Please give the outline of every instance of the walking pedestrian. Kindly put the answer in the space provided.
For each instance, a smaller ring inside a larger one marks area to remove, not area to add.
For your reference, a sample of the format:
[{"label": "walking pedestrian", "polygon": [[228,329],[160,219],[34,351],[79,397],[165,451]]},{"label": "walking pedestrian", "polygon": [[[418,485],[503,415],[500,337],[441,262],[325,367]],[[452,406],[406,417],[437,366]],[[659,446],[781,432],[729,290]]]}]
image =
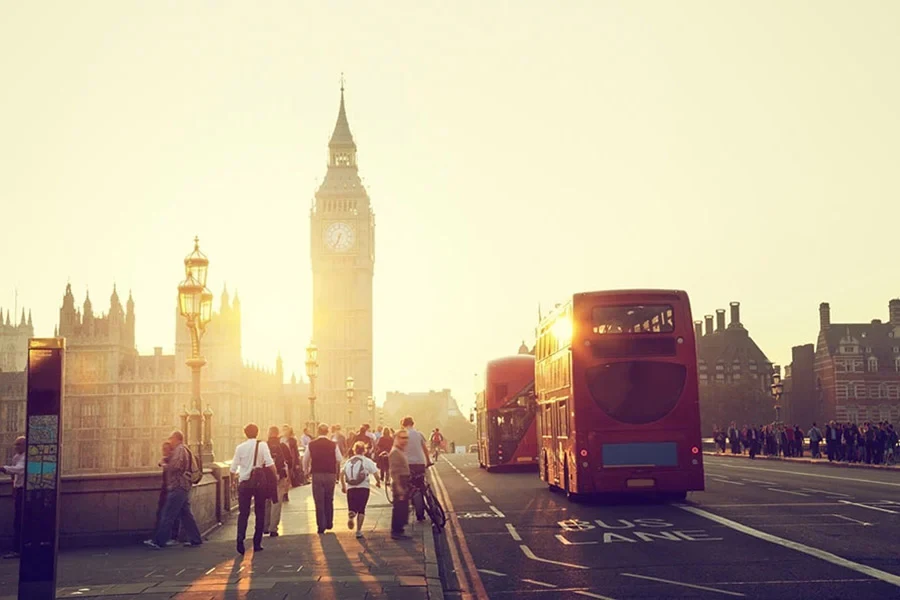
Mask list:
[{"label": "walking pedestrian", "polygon": [[317,428],[318,437],[309,443],[308,449],[303,458],[304,470],[312,474],[312,490],[316,513],[317,530],[319,534],[324,534],[328,530],[333,529],[333,508],[334,490],[338,480],[338,473],[343,457],[336,442],[329,439],[329,425],[322,423]]},{"label": "walking pedestrian", "polygon": [[353,447],[353,456],[346,461],[341,471],[341,477],[342,491],[347,495],[348,511],[348,528],[352,530],[356,526],[356,538],[363,537],[362,529],[365,517],[365,511],[370,494],[369,479],[370,475],[375,475],[376,487],[381,488],[381,482],[376,464],[366,455],[368,447],[363,441],[357,441]]},{"label": "walking pedestrian", "polygon": [[201,534],[191,509],[190,492],[192,485],[192,474],[197,467],[190,452],[184,444],[184,434],[176,429],[168,439],[173,451],[165,465],[165,474],[167,489],[167,495],[156,531],[152,539],[145,542],[148,546],[158,549],[165,547],[171,538],[173,526],[176,520],[180,520],[186,537],[185,546],[200,546],[202,542]]},{"label": "walking pedestrian", "polygon": [[243,428],[247,439],[236,447],[230,470],[232,474],[238,474],[238,503],[239,511],[237,527],[236,550],[242,556],[245,552],[244,542],[248,525],[251,503],[254,508],[255,527],[253,539],[254,552],[263,551],[262,540],[264,534],[266,515],[266,501],[270,496],[271,492],[266,484],[266,478],[262,469],[275,469],[275,464],[267,444],[258,440],[259,428],[255,423],[249,423]]},{"label": "walking pedestrian", "polygon": [[0,473],[13,476],[14,517],[13,528],[13,540],[10,552],[3,555],[4,560],[18,558],[21,552],[21,544],[24,501],[24,486],[26,438],[20,435],[14,442],[14,455],[11,465],[0,467]]},{"label": "walking pedestrian", "polygon": [[394,436],[394,445],[389,455],[389,466],[393,497],[391,529],[391,538],[397,540],[407,540],[412,538],[404,532],[407,523],[409,514],[410,476],[410,467],[407,456],[407,449],[410,439],[409,433],[401,428]]},{"label": "walking pedestrian", "polygon": [[377,442],[374,453],[376,458],[376,462],[381,472],[381,478],[387,486],[390,481],[390,476],[388,458],[389,454],[393,447],[394,443],[393,439],[394,435],[390,428],[384,427],[382,431],[382,435]]},{"label": "walking pedestrian", "polygon": [[269,436],[266,442],[275,465],[277,476],[277,485],[276,494],[271,498],[266,500],[265,529],[271,537],[277,537],[284,500],[288,495],[290,488],[289,468],[290,458],[290,448],[281,441],[279,428],[272,425],[269,429]]},{"label": "walking pedestrian", "polygon": [[[168,494],[168,487],[166,473],[166,466],[172,453],[172,445],[169,441],[165,441],[162,445],[162,457],[158,464],[158,466],[163,468],[161,480],[162,482],[155,521],[154,532],[158,528]],[[179,534],[180,526],[180,520],[176,518],[172,527],[171,539],[167,542],[167,546],[176,545]]]},{"label": "walking pedestrian", "polygon": [[[429,458],[425,437],[414,428],[414,421],[411,416],[407,416],[402,420],[401,424],[408,435],[408,443],[406,446],[406,451],[411,479],[424,478]],[[421,522],[425,520],[424,502],[422,501],[421,494],[417,494],[413,499],[417,521]]]}]

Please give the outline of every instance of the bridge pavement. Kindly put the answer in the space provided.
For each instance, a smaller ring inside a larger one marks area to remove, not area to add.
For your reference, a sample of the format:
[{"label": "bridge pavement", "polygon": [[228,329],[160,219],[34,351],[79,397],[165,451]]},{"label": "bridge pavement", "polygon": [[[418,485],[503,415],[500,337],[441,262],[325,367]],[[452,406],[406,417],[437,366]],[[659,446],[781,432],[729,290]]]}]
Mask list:
[{"label": "bridge pavement", "polygon": [[[250,542],[243,558],[235,553],[236,515],[211,534],[202,546],[194,548],[176,547],[156,551],[143,546],[120,548],[99,548],[62,552],[59,557],[58,598],[204,599],[257,600],[305,598],[366,599],[385,598],[411,600],[442,598],[433,538],[429,527],[414,526],[408,530],[414,540],[399,542],[390,539],[390,507],[382,492],[373,488],[364,529],[366,537],[357,540],[347,528],[346,497],[337,488],[335,496],[335,530],[322,536],[316,535],[315,514],[309,486],[292,489],[289,502],[284,507],[279,537],[265,537],[263,552],[254,553]],[[3,561],[0,565],[0,600],[16,598],[18,561]]]},{"label": "bridge pavement", "polygon": [[445,591],[448,598],[509,598],[517,596],[560,599],[693,598],[887,598],[900,596],[900,568],[896,541],[900,535],[900,472],[769,461],[752,461],[706,456],[706,491],[691,493],[686,503],[634,502],[608,503],[572,502],[563,495],[550,492],[534,472],[488,473],[478,468],[474,454],[440,460],[435,485],[448,507],[451,521],[438,553],[447,557]]}]

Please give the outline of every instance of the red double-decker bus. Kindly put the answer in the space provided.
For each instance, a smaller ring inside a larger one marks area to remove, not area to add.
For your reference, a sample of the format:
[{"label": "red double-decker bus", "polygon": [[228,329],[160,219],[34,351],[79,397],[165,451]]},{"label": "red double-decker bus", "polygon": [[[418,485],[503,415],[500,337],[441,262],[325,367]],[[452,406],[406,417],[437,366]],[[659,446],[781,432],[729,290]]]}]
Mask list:
[{"label": "red double-decker bus", "polygon": [[475,416],[479,462],[480,466],[490,471],[496,467],[518,465],[537,465],[537,437],[535,420],[536,408],[534,389],[535,360],[533,356],[525,354],[491,360],[487,365],[484,376],[484,389],[477,394]]},{"label": "red double-decker bus", "polygon": [[683,499],[688,491],[704,489],[696,350],[688,295],[682,291],[648,290],[582,292],[554,310],[538,327],[536,353],[536,384],[541,478],[550,485],[572,495],[614,493],[655,492]]}]

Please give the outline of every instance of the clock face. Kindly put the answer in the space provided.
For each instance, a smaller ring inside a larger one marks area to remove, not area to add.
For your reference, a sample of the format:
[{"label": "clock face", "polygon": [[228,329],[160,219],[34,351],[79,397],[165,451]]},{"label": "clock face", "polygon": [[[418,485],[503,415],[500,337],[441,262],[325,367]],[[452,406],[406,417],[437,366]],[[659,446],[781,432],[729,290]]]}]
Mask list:
[{"label": "clock face", "polygon": [[351,225],[341,222],[336,222],[329,225],[325,232],[325,243],[326,247],[332,250],[340,252],[346,251],[354,246],[355,242],[355,230]]}]

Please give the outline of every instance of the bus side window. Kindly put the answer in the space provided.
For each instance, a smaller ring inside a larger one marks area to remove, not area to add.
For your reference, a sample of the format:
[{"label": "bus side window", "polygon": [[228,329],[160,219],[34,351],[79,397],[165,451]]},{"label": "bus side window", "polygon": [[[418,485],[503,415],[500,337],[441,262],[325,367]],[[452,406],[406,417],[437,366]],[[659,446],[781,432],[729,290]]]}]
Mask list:
[{"label": "bus side window", "polygon": [[568,424],[567,401],[559,401],[557,409],[559,427],[558,425],[558,437],[568,437]]}]

